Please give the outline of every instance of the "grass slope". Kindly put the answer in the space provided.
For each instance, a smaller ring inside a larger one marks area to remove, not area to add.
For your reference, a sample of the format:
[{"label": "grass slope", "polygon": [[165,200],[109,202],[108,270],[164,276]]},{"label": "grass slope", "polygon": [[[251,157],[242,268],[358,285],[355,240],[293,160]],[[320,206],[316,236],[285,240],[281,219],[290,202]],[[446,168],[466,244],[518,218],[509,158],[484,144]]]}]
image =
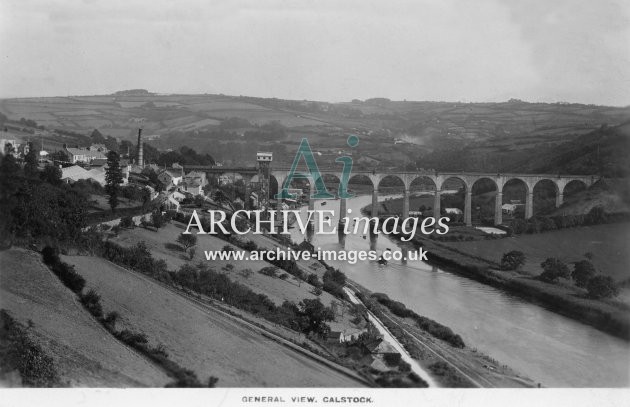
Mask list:
[{"label": "grass slope", "polygon": [[40,260],[40,254],[21,249],[11,249],[0,252],[0,308],[6,309],[15,319],[25,325],[33,325],[27,331],[53,359],[59,373],[62,384],[75,387],[136,387],[141,386],[160,387],[172,381],[163,371],[115,339],[89,315],[77,301],[74,294],[59,281]]},{"label": "grass slope", "polygon": [[300,354],[295,352],[223,315],[206,309],[144,277],[127,271],[103,259],[91,257],[75,256],[63,258],[66,262],[76,265],[78,272],[86,279],[88,287],[95,287],[101,295],[104,310],[117,310],[121,315],[121,328],[129,328],[146,333],[150,339],[157,342],[151,345],[162,344],[172,359],[181,365],[194,370],[202,381],[209,376],[219,377],[219,387],[357,387],[358,383]]}]

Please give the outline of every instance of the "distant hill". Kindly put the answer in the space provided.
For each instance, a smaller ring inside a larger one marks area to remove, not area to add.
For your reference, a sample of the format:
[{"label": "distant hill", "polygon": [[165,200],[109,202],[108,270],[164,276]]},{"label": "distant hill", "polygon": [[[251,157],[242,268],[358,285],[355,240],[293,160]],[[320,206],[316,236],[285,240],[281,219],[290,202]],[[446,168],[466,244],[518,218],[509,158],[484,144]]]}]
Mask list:
[{"label": "distant hill", "polygon": [[146,96],[153,95],[155,94],[148,91],[149,90],[141,89],[130,89],[132,90],[128,90],[118,91],[112,94],[115,96]]},{"label": "distant hill", "polygon": [[525,167],[529,159],[599,129],[603,125],[613,127],[630,121],[630,107],[616,107],[560,103],[531,103],[515,100],[499,103],[484,103],[393,101],[382,97],[341,103],[220,95],[158,95],[143,89],[121,90],[110,95],[38,98],[0,99],[0,113],[15,123],[24,118],[48,129],[61,129],[87,135],[97,128],[102,134],[134,141],[140,122],[147,135],[160,135],[152,144],[161,149],[176,148],[187,145],[203,153],[207,152],[225,162],[253,163],[257,148],[275,152],[278,158],[290,159],[302,137],[308,137],[310,144],[332,165],[336,165],[334,158],[347,147],[346,139],[349,134],[359,135],[362,143],[353,152],[354,158],[369,156],[379,163],[366,165],[389,168],[485,171],[506,171],[516,166]]},{"label": "distant hill", "polygon": [[514,171],[541,173],[590,174],[597,174],[607,177],[622,177],[630,175],[630,162],[628,158],[630,154],[630,123],[613,127],[603,126],[599,129],[548,149],[541,149],[534,154],[525,161],[517,164],[513,167]]}]

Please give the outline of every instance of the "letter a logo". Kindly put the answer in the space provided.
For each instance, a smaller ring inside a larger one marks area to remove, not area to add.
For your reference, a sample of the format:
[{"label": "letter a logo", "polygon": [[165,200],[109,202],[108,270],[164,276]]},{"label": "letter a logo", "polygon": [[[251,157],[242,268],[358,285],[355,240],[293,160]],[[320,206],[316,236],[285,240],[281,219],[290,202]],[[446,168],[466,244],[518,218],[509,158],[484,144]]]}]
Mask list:
[{"label": "letter a logo", "polygon": [[[287,192],[293,178],[308,178],[312,184],[313,182],[317,193],[311,196],[311,199],[330,199],[335,197],[328,192],[307,139],[303,138],[301,142],[290,170],[289,174],[282,187],[282,190],[277,194],[274,195],[275,199],[296,199],[295,195]],[[308,174],[296,172],[297,166],[301,157],[304,157],[305,162],[309,172]]]}]

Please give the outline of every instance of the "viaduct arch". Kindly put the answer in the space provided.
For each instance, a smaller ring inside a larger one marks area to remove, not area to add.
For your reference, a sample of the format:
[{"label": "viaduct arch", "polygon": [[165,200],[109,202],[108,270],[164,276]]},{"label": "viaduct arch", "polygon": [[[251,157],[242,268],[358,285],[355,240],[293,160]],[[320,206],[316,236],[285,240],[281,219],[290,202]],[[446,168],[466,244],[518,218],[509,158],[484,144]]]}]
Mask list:
[{"label": "viaduct arch", "polygon": [[[460,180],[463,184],[465,192],[464,213],[464,221],[468,227],[472,225],[471,209],[472,195],[472,187],[479,180],[488,179],[495,183],[496,189],[494,223],[497,225],[502,223],[503,189],[508,181],[517,180],[523,183],[526,189],[525,206],[525,219],[533,217],[533,198],[534,188],[540,181],[549,181],[555,185],[556,191],[556,208],[563,203],[566,186],[570,183],[579,182],[588,188],[600,178],[594,175],[526,174],[504,173],[445,172],[416,172],[394,171],[390,172],[372,171],[356,171],[351,174],[350,181],[360,176],[369,180],[372,188],[372,216],[378,216],[378,195],[380,182],[387,177],[395,177],[402,181],[403,204],[402,217],[409,217],[409,192],[413,182],[422,179],[431,181],[435,187],[434,198],[434,213],[439,213],[441,205],[441,194],[446,181],[453,178]],[[259,172],[256,167],[229,168],[225,167],[193,166],[184,166],[185,171],[196,170],[214,174],[231,173],[240,174],[246,182]],[[290,168],[276,168],[272,167],[269,174],[278,181],[278,188],[282,188],[290,173]],[[320,169],[321,176],[335,176],[338,180],[342,178],[340,169]],[[346,199],[340,199],[341,213],[345,213]],[[312,192],[314,182],[310,182]],[[337,191],[328,191],[334,194]]]}]

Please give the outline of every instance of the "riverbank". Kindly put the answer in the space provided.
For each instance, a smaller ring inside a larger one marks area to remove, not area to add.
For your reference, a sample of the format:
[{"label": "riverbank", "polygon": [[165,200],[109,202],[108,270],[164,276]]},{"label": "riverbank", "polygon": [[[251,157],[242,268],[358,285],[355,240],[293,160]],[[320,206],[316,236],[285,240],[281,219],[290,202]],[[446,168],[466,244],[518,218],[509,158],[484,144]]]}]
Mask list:
[{"label": "riverbank", "polygon": [[423,327],[416,318],[400,316],[378,301],[387,295],[372,292],[354,281],[349,281],[344,289],[353,302],[359,301],[362,306],[366,307],[368,315],[379,324],[393,339],[404,347],[405,352],[418,364],[420,369],[430,372],[440,387],[470,388],[472,387],[491,388],[537,387],[531,379],[523,377],[508,366],[497,361],[473,348],[464,346],[456,347],[447,342],[437,338]]},{"label": "riverbank", "polygon": [[541,306],[547,309],[589,325],[612,335],[630,341],[630,322],[628,318],[628,309],[606,302],[584,298],[580,292],[569,287],[546,283],[532,277],[519,274],[515,272],[498,270],[498,264],[490,262],[486,260],[426,239],[417,237],[412,240],[415,246],[421,246],[428,251],[427,257],[429,264],[437,266],[450,272],[464,276],[500,289]]},{"label": "riverbank", "polygon": [[[602,331],[630,342],[630,319],[628,315],[629,309],[626,305],[617,302],[597,300],[586,298],[580,290],[567,286],[545,283],[531,276],[520,274],[516,272],[500,270],[498,263],[454,247],[450,247],[448,242],[439,242],[417,235],[407,244],[412,244],[416,248],[421,247],[428,252],[427,256],[429,264],[458,275],[463,276],[493,287],[533,303],[556,313],[594,327]],[[360,209],[363,214],[369,213],[370,204]],[[393,239],[401,236],[387,235]]]}]

